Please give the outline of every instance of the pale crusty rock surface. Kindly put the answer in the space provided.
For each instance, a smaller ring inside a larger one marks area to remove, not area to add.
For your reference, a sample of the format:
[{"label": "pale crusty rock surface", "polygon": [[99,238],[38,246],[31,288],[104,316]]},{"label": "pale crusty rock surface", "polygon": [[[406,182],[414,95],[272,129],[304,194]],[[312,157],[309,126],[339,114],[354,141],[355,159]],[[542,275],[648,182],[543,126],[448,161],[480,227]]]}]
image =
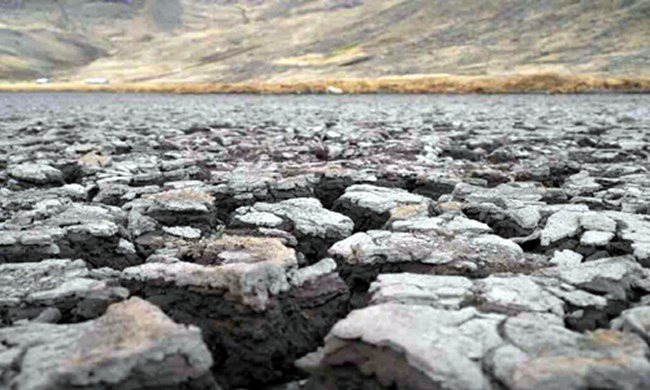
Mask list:
[{"label": "pale crusty rock surface", "polygon": [[612,320],[611,325],[612,329],[634,333],[643,338],[646,342],[650,341],[650,306],[637,306],[623,311],[620,316]]},{"label": "pale crusty rock surface", "polygon": [[392,215],[401,213],[406,208],[416,207],[422,209],[425,216],[429,213],[429,208],[433,206],[431,199],[420,195],[410,193],[406,191],[399,189],[386,188],[363,184],[364,185],[354,185],[347,188],[344,194],[334,203],[334,210],[346,215],[350,217],[355,223],[355,230],[367,230],[380,228],[390,219]]},{"label": "pale crusty rock surface", "polygon": [[130,236],[126,229],[127,214],[117,207],[90,204],[49,201],[45,203],[37,203],[33,209],[16,211],[10,219],[0,224],[0,262],[28,262],[51,258],[81,258],[97,267],[124,268],[129,265],[138,264],[141,260],[130,242]]},{"label": "pale crusty rock surface", "polygon": [[[325,259],[308,267],[299,268],[295,250],[284,246],[281,238],[224,235],[218,238],[189,242],[181,242],[159,251],[165,256],[152,256],[151,262],[122,270],[121,279],[133,294],[143,297],[158,305],[175,320],[193,324],[202,328],[208,346],[215,356],[214,376],[226,387],[257,386],[276,381],[294,370],[292,361],[311,350],[322,338],[337,319],[346,312],[349,289],[336,273],[336,263],[331,259]],[[193,262],[170,259],[169,255],[182,257]]]},{"label": "pale crusty rock surface", "polygon": [[191,286],[224,291],[231,297],[256,310],[265,310],[271,296],[276,295],[289,289],[289,284],[286,277],[286,265],[270,262],[255,263],[251,264],[243,262],[216,266],[208,266],[180,261],[171,264],[161,263],[149,263],[125,269],[122,276],[126,280],[145,283],[150,280],[155,281],[159,280],[181,287]]},{"label": "pale crusty rock surface", "polygon": [[[0,97],[0,294],[1,329],[23,329],[26,337],[41,338],[45,329],[75,329],[104,315],[107,305],[134,296],[150,301],[178,323],[197,327],[214,363],[209,371],[223,389],[295,390],[310,386],[338,389],[417,388],[448,387],[496,389],[648,389],[646,309],[650,301],[646,268],[650,260],[650,125],[646,95],[528,96],[294,96],[218,96],[14,94]],[[167,388],[209,388],[209,382],[187,382],[181,374]],[[0,359],[13,375],[20,352],[13,349]],[[321,354],[311,355],[308,373],[297,368],[294,361],[323,347]],[[111,388],[165,387],[149,380]],[[142,372],[157,372],[159,360],[142,362]],[[108,377],[112,369],[97,368],[95,376]],[[137,333],[148,328],[140,321],[129,330]],[[0,344],[0,355],[11,346]]]},{"label": "pale crusty rock surface", "polygon": [[569,266],[576,265],[581,263],[583,259],[582,255],[578,253],[568,249],[562,250],[556,250],[554,254],[550,261],[553,265],[562,266]]},{"label": "pale crusty rock surface", "polygon": [[158,308],[137,297],[127,301],[111,305],[105,314],[97,319],[77,324],[61,325],[30,323],[0,330],[0,341],[3,347],[0,351],[0,383],[4,388],[32,390],[78,389],[102,389],[125,388],[152,389],[192,388],[213,389],[219,388],[209,372],[213,360],[203,342],[199,328],[174,323]]},{"label": "pale crusty rock surface", "polygon": [[292,270],[288,275],[289,281],[292,285],[300,287],[306,283],[316,280],[321,276],[333,273],[337,268],[336,262],[330,258],[325,258],[310,266]]},{"label": "pale crusty rock surface", "polygon": [[[432,388],[439,386],[455,389],[487,389],[489,383],[482,373],[480,367],[473,360],[497,345],[499,339],[496,328],[502,317],[497,315],[483,315],[472,309],[451,312],[418,305],[410,306],[406,305],[382,304],[352,312],[346,319],[337,323],[328,336],[319,365],[336,367],[359,362],[367,374],[374,376],[377,388],[387,388],[394,382],[416,389]],[[325,377],[310,388],[338,388],[335,377],[330,380],[325,370]],[[399,361],[396,353],[390,351],[391,346],[398,351],[404,351],[404,362]],[[481,343],[471,337],[472,333],[480,333]],[[379,350],[373,355],[373,346],[377,346]]]},{"label": "pale crusty rock surface", "polygon": [[442,233],[412,233],[371,230],[366,232],[356,234],[333,245],[327,253],[345,264],[356,265],[369,265],[387,263],[419,263],[433,265],[447,265],[474,261],[484,266],[496,268],[511,261],[513,269],[516,263],[521,262],[521,266],[527,266],[521,257],[523,253],[520,247],[511,241],[492,235],[485,235],[469,236],[465,235],[449,236]]},{"label": "pale crusty rock surface", "polygon": [[8,176],[18,182],[18,185],[59,185],[63,183],[63,175],[61,171],[49,165],[41,163],[25,163],[8,167]]},{"label": "pale crusty rock surface", "polygon": [[[372,297],[369,306],[352,312],[332,328],[322,349],[302,358],[297,364],[313,374],[307,389],[371,388],[390,388],[395,384],[414,389],[444,388],[449,389],[545,389],[549,388],[582,389],[606,384],[607,388],[642,389],[650,383],[647,337],[647,314],[644,306],[620,312],[637,291],[650,292],[650,274],[630,259],[601,259],[599,266],[580,265],[572,267],[544,270],[530,277],[504,274],[473,281],[465,277],[407,274],[381,274],[370,290]],[[611,323],[612,330],[606,330],[608,315],[621,315]],[[605,288],[601,283],[603,279],[610,279]],[[567,276],[582,274],[582,278]],[[592,317],[600,315],[600,322]]]},{"label": "pale crusty rock surface", "polygon": [[476,233],[473,225],[467,226],[464,231],[457,229],[456,219],[451,220],[451,229],[446,227],[444,222],[427,220],[412,219],[405,223],[392,225],[401,232],[374,230],[357,233],[348,238],[338,242],[329,249],[328,255],[337,261],[341,275],[357,294],[354,295],[353,306],[357,307],[365,302],[363,286],[368,284],[379,274],[387,272],[413,272],[427,274],[465,275],[475,277],[483,277],[495,272],[527,272],[550,265],[547,259],[538,255],[524,254],[521,248],[516,243],[495,235]]},{"label": "pale crusty rock surface", "polygon": [[160,192],[143,194],[141,197],[124,205],[123,209],[131,212],[136,211],[143,215],[151,218],[163,226],[190,226],[199,229],[208,234],[219,224],[214,205],[214,198],[209,191],[200,187],[196,188],[190,187],[178,189],[170,189]]},{"label": "pale crusty rock surface", "polygon": [[650,274],[630,258],[609,258],[572,266],[546,268],[528,275],[506,274],[494,274],[484,279],[472,280],[464,277],[452,276],[412,274],[380,274],[370,288],[371,303],[394,302],[409,303],[413,301],[439,308],[459,309],[470,304],[485,310],[510,314],[529,312],[552,314],[575,329],[592,329],[605,326],[610,316],[616,314],[650,290]]},{"label": "pale crusty rock surface", "polygon": [[219,214],[223,219],[227,219],[230,213],[242,206],[252,205],[258,202],[279,202],[285,200],[303,197],[313,197],[318,180],[314,174],[299,175],[286,177],[280,172],[261,170],[257,166],[245,163],[231,171],[219,172],[212,178],[216,182],[214,193]]},{"label": "pale crusty rock surface", "polygon": [[256,227],[275,228],[291,232],[299,241],[299,250],[307,256],[314,258],[323,257],[331,245],[351,235],[355,225],[351,219],[341,214],[325,209],[317,198],[296,198],[276,203],[257,203],[252,206],[244,207],[237,209],[231,218],[230,227],[235,228],[245,228]]},{"label": "pale crusty rock surface", "polygon": [[58,314],[58,321],[67,322],[75,322],[95,318],[103,314],[109,304],[126,299],[129,293],[127,289],[119,286],[116,281],[103,280],[95,275],[88,269],[88,265],[81,260],[54,259],[33,263],[0,264],[0,326],[7,326],[21,320],[30,320],[36,318],[47,310],[56,310]]}]

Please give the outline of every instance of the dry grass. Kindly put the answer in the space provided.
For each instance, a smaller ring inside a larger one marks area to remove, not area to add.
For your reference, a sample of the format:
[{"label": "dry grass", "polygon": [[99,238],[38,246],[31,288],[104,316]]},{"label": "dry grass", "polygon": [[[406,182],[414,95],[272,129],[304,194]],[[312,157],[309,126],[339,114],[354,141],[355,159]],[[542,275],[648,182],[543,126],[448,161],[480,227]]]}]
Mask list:
[{"label": "dry grass", "polygon": [[338,87],[346,93],[359,94],[384,93],[550,93],[581,93],[610,91],[629,92],[650,92],[650,75],[630,76],[584,75],[552,74],[505,75],[497,76],[437,76],[391,77],[368,79],[323,80],[299,82],[278,82],[274,83],[256,82],[230,83],[156,83],[152,82],[132,83],[117,83],[106,85],[88,85],[81,83],[56,83],[41,85],[30,83],[10,83],[0,84],[0,92],[52,91],[99,92],[162,93],[196,94],[219,93],[257,93],[266,94],[325,93],[328,86]]}]

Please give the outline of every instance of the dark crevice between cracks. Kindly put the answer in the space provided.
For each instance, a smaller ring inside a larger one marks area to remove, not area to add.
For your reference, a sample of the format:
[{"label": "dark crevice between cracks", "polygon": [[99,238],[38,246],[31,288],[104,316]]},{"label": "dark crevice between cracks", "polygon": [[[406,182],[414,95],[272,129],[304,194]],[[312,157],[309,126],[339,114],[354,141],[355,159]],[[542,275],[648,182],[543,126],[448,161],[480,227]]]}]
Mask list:
[{"label": "dark crevice between cracks", "polygon": [[241,388],[261,388],[305,378],[304,374],[294,366],[294,361],[319,347],[325,336],[336,322],[346,316],[349,311],[347,287],[337,278],[324,277],[315,282],[307,282],[301,287],[294,287],[288,292],[273,297],[270,305],[263,312],[257,312],[229,298],[224,292],[205,289],[176,287],[161,280],[144,285],[138,282],[124,282],[125,286],[135,295],[143,297],[159,307],[176,322],[195,325],[201,328],[204,340],[212,353],[214,361],[213,372],[220,384],[226,389]]}]

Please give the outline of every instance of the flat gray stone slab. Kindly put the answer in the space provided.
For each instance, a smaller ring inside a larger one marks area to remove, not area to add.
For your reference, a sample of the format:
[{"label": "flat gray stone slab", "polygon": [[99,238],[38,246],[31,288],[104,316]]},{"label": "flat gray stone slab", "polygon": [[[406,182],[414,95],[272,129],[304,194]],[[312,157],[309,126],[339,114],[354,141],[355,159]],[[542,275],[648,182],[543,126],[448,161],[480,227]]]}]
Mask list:
[{"label": "flat gray stone slab", "polygon": [[[306,389],[355,387],[359,383],[379,389],[402,387],[413,389],[499,389],[494,380],[510,389],[582,389],[596,386],[605,379],[613,388],[644,389],[650,382],[650,349],[643,339],[648,338],[646,306],[627,310],[612,322],[612,329],[598,329],[583,333],[567,328],[567,323],[594,328],[589,322],[592,315],[613,310],[608,300],[618,300],[617,291],[626,295],[641,287],[648,294],[650,275],[632,259],[615,258],[568,267],[556,267],[530,275],[496,275],[476,280],[455,276],[404,274],[381,274],[369,290],[372,296],[369,307],[353,311],[333,327],[326,339],[324,347],[298,361],[298,365],[312,374]],[[609,280],[608,293],[602,288],[596,288],[602,279]],[[599,325],[608,327],[606,314]],[[585,323],[576,321],[579,316],[585,316]]]},{"label": "flat gray stone slab", "polygon": [[334,204],[334,210],[348,216],[354,220],[356,230],[380,229],[392,217],[412,213],[414,209],[426,217],[433,204],[432,200],[424,196],[411,193],[402,189],[379,187],[366,184],[348,186],[345,192]]},{"label": "flat gray stone slab", "polygon": [[337,264],[331,259],[324,259],[312,265],[299,268],[295,250],[284,246],[280,238],[224,235],[206,240],[179,243],[177,247],[150,257],[146,264],[125,269],[121,274],[121,281],[134,295],[149,299],[176,320],[195,324],[200,327],[217,364],[214,369],[215,377],[228,388],[254,388],[257,384],[276,382],[289,372],[295,372],[294,361],[320,343],[333,324],[347,312],[349,291],[337,272]]},{"label": "flat gray stone slab", "polygon": [[535,269],[545,265],[533,256],[525,255],[520,247],[512,241],[490,234],[460,234],[442,228],[410,232],[396,232],[377,230],[357,233],[334,244],[327,253],[343,266],[349,266],[353,271],[355,266],[371,266],[379,267],[383,264],[420,264],[430,266],[444,266],[450,269],[456,269],[458,274],[469,273],[479,270],[494,272],[512,270]]},{"label": "flat gray stone slab", "polygon": [[175,324],[158,308],[139,298],[133,298],[127,301],[110,306],[105,315],[92,321],[69,325],[60,325],[29,323],[21,326],[0,329],[0,384],[5,388],[31,390],[39,389],[58,390],[70,389],[149,388],[172,386],[182,386],[200,382],[208,388],[218,388],[208,372],[213,362],[197,327]]},{"label": "flat gray stone slab", "polygon": [[272,228],[284,230],[294,235],[299,241],[298,249],[308,256],[315,258],[321,258],[325,255],[328,248],[334,243],[351,235],[354,228],[354,223],[350,218],[342,214],[325,209],[319,200],[314,198],[297,198],[275,203],[257,203],[252,206],[241,207],[234,212],[229,226],[233,228]]},{"label": "flat gray stone slab", "polygon": [[8,169],[9,176],[16,180],[30,184],[37,185],[46,185],[50,184],[63,185],[63,175],[60,170],[53,167],[47,164],[39,163],[24,163],[18,165],[10,166]]},{"label": "flat gray stone slab", "polygon": [[114,302],[128,298],[128,290],[117,285],[117,281],[98,280],[88,268],[87,264],[81,260],[54,259],[34,263],[0,264],[0,326],[3,322],[12,323],[19,320],[29,320],[35,318],[48,308],[58,310],[63,320],[67,322],[78,321],[95,318],[102,314],[108,305]]},{"label": "flat gray stone slab", "polygon": [[283,245],[280,239],[273,238],[224,235],[197,242],[185,243],[179,240],[177,248],[168,252],[179,257],[188,256],[196,256],[199,263],[177,262],[169,264],[153,262],[127,268],[122,273],[122,279],[144,284],[160,281],[180,287],[190,287],[205,288],[226,293],[233,299],[258,310],[264,311],[271,298],[290,288],[286,273],[298,265],[295,251]]}]

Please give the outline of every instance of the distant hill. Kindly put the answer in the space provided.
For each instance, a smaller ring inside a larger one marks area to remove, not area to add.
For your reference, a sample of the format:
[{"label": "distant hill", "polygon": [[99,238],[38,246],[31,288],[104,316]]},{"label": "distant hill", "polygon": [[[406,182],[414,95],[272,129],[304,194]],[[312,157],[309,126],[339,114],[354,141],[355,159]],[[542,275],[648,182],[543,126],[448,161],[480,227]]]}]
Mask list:
[{"label": "distant hill", "polygon": [[304,80],[434,74],[484,75],[541,72],[627,74],[650,74],[650,0],[281,0],[0,0],[0,80],[28,80],[43,76],[67,82],[96,76],[122,82],[149,81],[221,82],[258,81],[300,81]]}]

